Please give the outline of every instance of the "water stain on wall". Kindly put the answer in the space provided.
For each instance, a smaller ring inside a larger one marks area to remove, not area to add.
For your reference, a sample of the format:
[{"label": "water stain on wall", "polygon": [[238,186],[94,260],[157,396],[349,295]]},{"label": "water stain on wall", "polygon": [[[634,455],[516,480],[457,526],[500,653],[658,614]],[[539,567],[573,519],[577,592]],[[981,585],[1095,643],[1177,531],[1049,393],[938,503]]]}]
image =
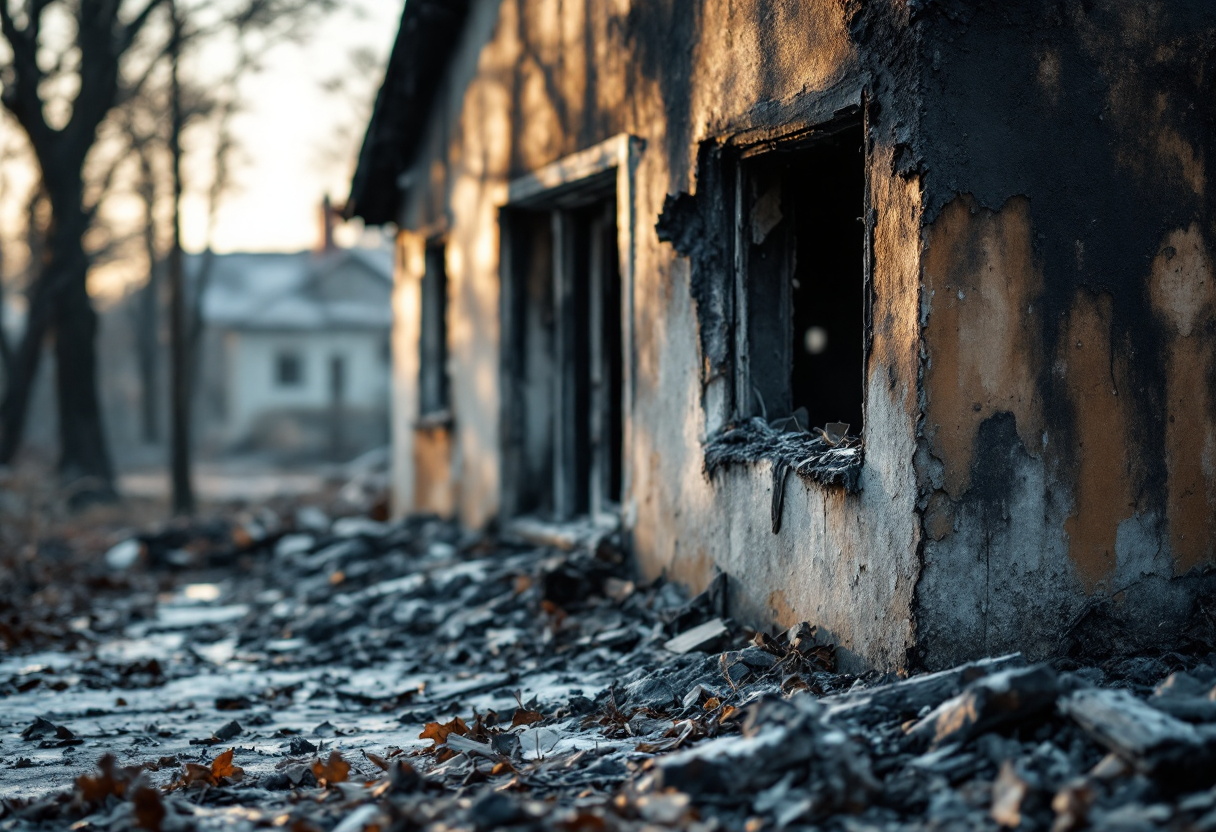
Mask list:
[{"label": "water stain on wall", "polygon": [[1087,592],[1092,592],[1116,569],[1115,546],[1119,523],[1135,514],[1131,469],[1136,452],[1129,441],[1127,364],[1123,356],[1113,352],[1111,329],[1113,298],[1108,294],[1095,294],[1081,288],[1076,294],[1057,351],[1056,370],[1068,392],[1073,411],[1075,445],[1069,450],[1074,460],[1074,508],[1064,525],[1069,540],[1069,556]]},{"label": "water stain on wall", "polygon": [[979,425],[995,414],[1007,412],[1015,416],[1018,435],[1029,453],[1039,455],[1043,422],[1041,400],[1035,383],[1041,361],[1041,334],[1036,303],[1042,290],[1042,276],[1034,260],[1029,199],[1014,196],[998,211],[978,208],[971,197],[963,195],[948,203],[928,229],[924,266],[924,288],[929,312],[923,334],[928,357],[924,383],[927,394],[925,434],[933,454],[944,463],[944,489],[956,501],[968,488]]},{"label": "water stain on wall", "polygon": [[1165,330],[1165,361],[1167,416],[1165,428],[1165,449],[1168,474],[1166,511],[1169,527],[1170,547],[1174,557],[1178,575],[1212,558],[1216,544],[1216,477],[1212,468],[1216,451],[1216,428],[1212,421],[1213,405],[1212,387],[1213,365],[1213,307],[1216,296],[1211,259],[1198,226],[1169,233],[1151,268],[1150,291],[1153,310]]}]

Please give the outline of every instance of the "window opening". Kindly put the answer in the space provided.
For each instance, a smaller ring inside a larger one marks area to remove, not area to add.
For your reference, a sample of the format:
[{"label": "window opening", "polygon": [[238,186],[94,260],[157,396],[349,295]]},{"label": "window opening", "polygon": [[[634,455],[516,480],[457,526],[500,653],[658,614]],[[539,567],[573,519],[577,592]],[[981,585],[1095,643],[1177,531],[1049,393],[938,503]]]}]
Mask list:
[{"label": "window opening", "polygon": [[449,390],[447,340],[447,281],[444,246],[441,242],[427,245],[425,253],[425,268],[421,283],[419,389],[419,416],[429,416],[449,411]]},{"label": "window opening", "polygon": [[281,352],[276,356],[275,371],[275,380],[278,387],[295,387],[303,384],[303,374],[302,359],[296,352]]},{"label": "window opening", "polygon": [[330,357],[330,382],[329,386],[331,403],[339,404],[343,401],[346,387],[346,364],[344,356],[337,354]]},{"label": "window opening", "polygon": [[864,208],[865,174],[861,125],[839,131],[808,146],[770,151],[741,161],[737,193],[743,204],[736,236],[744,256],[739,375],[736,398],[741,415],[760,415],[791,428],[791,419],[804,429],[840,422],[850,424],[849,434],[859,435],[863,427],[866,285]]},{"label": "window opening", "polygon": [[603,199],[589,205],[545,211],[517,210],[509,212],[508,226],[512,290],[505,300],[511,321],[511,343],[506,369],[513,416],[504,427],[504,438],[513,476],[511,512],[552,514],[556,519],[614,511],[621,498],[623,475],[623,359],[622,308],[615,200]]}]

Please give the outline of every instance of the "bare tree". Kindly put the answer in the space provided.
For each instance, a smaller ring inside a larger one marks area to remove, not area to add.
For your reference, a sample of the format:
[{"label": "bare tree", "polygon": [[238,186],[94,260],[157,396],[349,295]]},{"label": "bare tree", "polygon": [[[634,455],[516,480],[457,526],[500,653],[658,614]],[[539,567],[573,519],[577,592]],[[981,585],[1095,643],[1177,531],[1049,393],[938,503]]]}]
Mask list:
[{"label": "bare tree", "polygon": [[[28,290],[27,330],[15,349],[0,406],[0,465],[11,461],[20,446],[32,387],[44,342],[53,335],[56,360],[61,452],[60,472],[67,479],[88,479],[92,484],[87,492],[97,496],[113,495],[113,471],[101,420],[96,378],[96,316],[85,283],[93,257],[83,242],[123,161],[120,153],[92,189],[86,180],[86,164],[111,113],[153,80],[166,59],[177,68],[183,51],[213,35],[235,32],[238,40],[255,34],[262,43],[300,37],[306,25],[336,5],[333,0],[23,0],[0,0],[0,32],[10,54],[0,56],[0,101],[15,116],[32,146],[50,208],[44,257]],[[161,6],[171,7],[166,38],[141,37]],[[179,142],[189,119],[174,105],[166,143]],[[188,469],[189,414],[177,428],[185,447],[184,464]],[[180,251],[180,222],[176,222],[169,269]],[[144,57],[141,71],[133,73],[126,58],[133,53]],[[169,188],[178,203],[182,191],[179,174]],[[183,385],[187,385],[187,361],[181,362]],[[178,322],[184,334],[189,320],[184,313]],[[183,358],[189,337],[181,338]],[[59,25],[43,26],[48,19]]]},{"label": "bare tree", "polygon": [[[53,332],[56,359],[61,475],[70,479],[87,478],[92,484],[80,493],[103,497],[113,495],[113,469],[102,424],[96,377],[96,349],[97,317],[86,288],[90,259],[82,243],[98,205],[86,203],[84,168],[103,122],[120,100],[122,61],[164,0],[142,0],[133,8],[120,0],[27,0],[17,14],[10,7],[10,0],[0,0],[0,30],[11,54],[0,68],[0,103],[13,114],[27,136],[37,160],[50,209],[46,258],[29,292],[26,330],[16,352],[0,410],[0,463],[11,463],[22,437],[30,393],[46,336]],[[48,48],[43,22],[52,6],[75,24],[74,36],[48,71],[39,53]],[[52,102],[47,91],[68,75],[76,78],[76,93],[69,100]],[[63,119],[51,119],[50,103],[60,104],[69,114]]]},{"label": "bare tree", "polygon": [[141,435],[144,443],[155,444],[161,441],[159,336],[160,330],[160,275],[161,267],[157,234],[157,205],[158,191],[152,149],[148,142],[141,142],[136,149],[139,161],[138,191],[144,213],[143,246],[147,264],[146,284],[140,289],[136,317],[136,344],[141,390]]},{"label": "bare tree", "polygon": [[[173,246],[169,260],[171,367],[171,475],[173,507],[176,513],[191,513],[195,507],[191,473],[191,425],[193,380],[196,375],[202,324],[202,306],[213,262],[210,241],[220,201],[230,184],[230,157],[234,144],[230,123],[238,108],[237,88],[242,75],[258,67],[248,39],[256,36],[263,46],[274,41],[299,39],[316,16],[334,8],[334,0],[248,0],[230,15],[209,26],[199,20],[207,17],[208,5],[205,1],[189,8],[178,0],[173,0],[173,35],[169,47],[171,111],[169,146],[173,183]],[[209,192],[208,241],[195,281],[194,315],[188,317],[180,209],[183,192],[181,135],[187,124],[179,73],[183,48],[229,25],[237,36],[238,56],[227,82],[231,92],[219,108],[212,183]]]}]

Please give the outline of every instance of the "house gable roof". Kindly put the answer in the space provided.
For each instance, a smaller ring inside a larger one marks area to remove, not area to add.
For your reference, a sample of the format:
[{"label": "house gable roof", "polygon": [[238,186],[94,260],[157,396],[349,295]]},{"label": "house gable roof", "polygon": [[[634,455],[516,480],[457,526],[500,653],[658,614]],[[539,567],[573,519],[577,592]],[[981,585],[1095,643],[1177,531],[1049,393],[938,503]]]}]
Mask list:
[{"label": "house gable roof", "polygon": [[311,252],[207,254],[187,255],[186,272],[189,281],[196,284],[207,256],[212,258],[203,299],[203,323],[224,329],[265,330],[387,329],[391,324],[392,251],[341,249],[320,256]]},{"label": "house gable roof", "polygon": [[400,177],[414,156],[422,135],[421,124],[428,116],[432,102],[468,13],[471,0],[406,0],[398,34],[363,142],[344,213],[347,218],[360,217],[369,225],[380,225],[395,221],[401,195]]}]

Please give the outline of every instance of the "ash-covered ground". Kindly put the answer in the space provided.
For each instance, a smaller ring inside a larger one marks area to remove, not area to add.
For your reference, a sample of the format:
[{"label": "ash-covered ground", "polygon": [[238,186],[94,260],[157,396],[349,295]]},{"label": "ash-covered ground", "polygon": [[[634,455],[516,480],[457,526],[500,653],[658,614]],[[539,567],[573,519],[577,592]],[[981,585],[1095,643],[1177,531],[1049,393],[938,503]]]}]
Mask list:
[{"label": "ash-covered ground", "polygon": [[730,620],[721,581],[693,600],[669,582],[640,586],[610,538],[591,550],[568,552],[465,534],[436,520],[386,524],[358,517],[331,521],[315,508],[166,530],[100,550],[94,538],[29,549],[3,560],[0,602],[0,830],[261,829],[364,831],[536,829],[596,830],[1177,829],[1216,829],[1216,657],[1200,636],[1189,653],[1031,664],[1014,654],[932,674],[852,676],[835,671],[835,650],[808,622],[784,632],[751,632]]}]

